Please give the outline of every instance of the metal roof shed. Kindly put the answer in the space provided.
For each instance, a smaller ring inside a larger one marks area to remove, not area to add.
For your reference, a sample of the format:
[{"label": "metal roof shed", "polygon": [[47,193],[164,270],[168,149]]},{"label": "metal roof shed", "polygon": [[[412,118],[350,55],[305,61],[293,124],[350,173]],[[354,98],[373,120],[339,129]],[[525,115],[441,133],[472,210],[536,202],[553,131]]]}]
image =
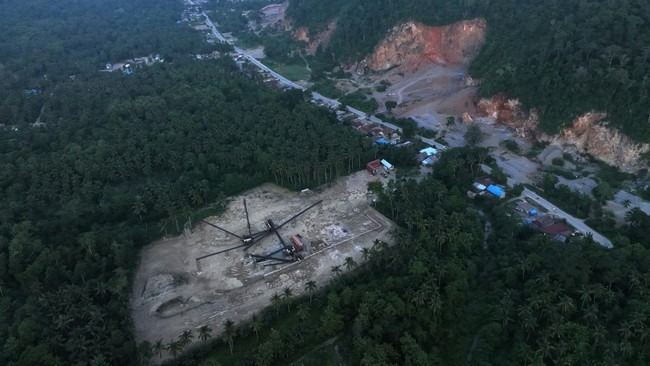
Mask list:
[{"label": "metal roof shed", "polygon": [[490,185],[487,187],[487,191],[496,196],[500,198],[504,198],[505,197],[505,193],[502,188],[499,187],[495,185]]},{"label": "metal roof shed", "polygon": [[394,169],[393,168],[393,165],[386,161],[386,160],[383,159],[380,161],[382,165],[383,165],[385,169],[390,170]]},{"label": "metal roof shed", "polygon": [[427,147],[427,148],[420,150],[420,153],[427,154],[425,155],[429,156],[437,154],[438,151],[435,148],[431,147]]}]

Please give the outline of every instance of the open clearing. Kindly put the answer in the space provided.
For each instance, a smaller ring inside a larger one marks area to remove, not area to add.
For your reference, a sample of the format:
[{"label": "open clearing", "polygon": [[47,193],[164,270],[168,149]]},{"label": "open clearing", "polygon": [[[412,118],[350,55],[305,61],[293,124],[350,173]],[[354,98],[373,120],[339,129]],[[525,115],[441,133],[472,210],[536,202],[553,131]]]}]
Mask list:
[{"label": "open clearing", "polygon": [[[225,320],[230,319],[237,323],[244,321],[270,304],[271,295],[289,287],[295,296],[303,295],[305,283],[313,279],[321,288],[332,278],[331,266],[343,264],[346,257],[351,256],[358,262],[362,261],[361,248],[372,246],[375,239],[391,242],[389,233],[394,226],[390,221],[370,207],[367,195],[367,182],[381,178],[371,176],[364,170],[309,193],[292,192],[272,184],[265,184],[232,199],[223,215],[205,219],[242,236],[247,231],[242,199],[247,200],[253,232],[265,230],[265,220],[270,219],[279,224],[319,200],[323,202],[283,227],[279,232],[287,243],[291,235],[299,234],[308,242],[304,260],[288,264],[264,267],[264,263],[255,263],[242,248],[196,261],[196,258],[241,244],[240,240],[202,223],[183,235],[154,242],[142,249],[141,262],[135,276],[132,297],[136,342],[162,340],[166,342],[177,338],[182,331],[207,324],[214,329],[214,335],[220,334]],[[279,238],[270,235],[247,252],[258,254],[266,254],[280,247]]]}]

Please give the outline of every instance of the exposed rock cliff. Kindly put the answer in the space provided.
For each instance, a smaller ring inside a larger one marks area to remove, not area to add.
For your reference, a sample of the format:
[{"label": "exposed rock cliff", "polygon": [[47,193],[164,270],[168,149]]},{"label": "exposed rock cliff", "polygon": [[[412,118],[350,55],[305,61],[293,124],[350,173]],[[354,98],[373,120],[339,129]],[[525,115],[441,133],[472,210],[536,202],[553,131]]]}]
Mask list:
[{"label": "exposed rock cliff", "polygon": [[477,113],[482,116],[494,118],[497,123],[506,126],[514,130],[517,136],[524,138],[537,138],[537,126],[539,121],[537,112],[534,110],[529,111],[529,113],[525,113],[521,110],[519,101],[515,99],[509,99],[504,95],[500,94],[489,98],[485,98],[480,100],[477,105]]},{"label": "exposed rock cliff", "polygon": [[588,154],[616,167],[625,172],[633,173],[641,169],[648,168],[647,164],[641,158],[642,154],[650,151],[650,145],[631,141],[628,137],[616,130],[607,126],[605,113],[589,112],[575,119],[570,127],[564,129],[556,135],[549,135],[538,132],[537,128],[538,118],[536,111],[532,110],[528,113],[523,112],[517,100],[509,99],[502,95],[498,95],[487,99],[481,99],[477,105],[477,110],[480,115],[494,118],[496,122],[514,129],[520,137],[535,138],[566,149],[569,148],[574,149],[578,152]]},{"label": "exposed rock cliff", "polygon": [[293,31],[292,34],[294,39],[299,40],[304,42],[308,45],[305,50],[307,54],[313,55],[316,51],[319,46],[322,46],[322,48],[326,48],[330,40],[332,34],[336,28],[337,20],[335,19],[330,22],[325,30],[311,37],[309,31],[306,27],[300,27]]},{"label": "exposed rock cliff", "polygon": [[446,26],[429,27],[421,23],[410,22],[394,27],[387,36],[375,49],[373,53],[363,63],[375,70],[385,70],[398,65],[410,70],[415,70],[422,64],[428,63],[442,65],[467,63],[477,54],[484,42],[487,25],[485,19],[475,19],[462,21]]},{"label": "exposed rock cliff", "polygon": [[608,116],[604,113],[590,112],[574,120],[571,127],[562,130],[559,134],[551,136],[541,136],[541,138],[554,144],[562,146],[573,145],[578,151],[587,153],[609,164],[617,167],[623,171],[633,173],[641,169],[648,168],[647,164],[642,161],[641,155],[650,151],[650,145],[632,142],[629,138],[615,129],[608,127],[604,120]]}]

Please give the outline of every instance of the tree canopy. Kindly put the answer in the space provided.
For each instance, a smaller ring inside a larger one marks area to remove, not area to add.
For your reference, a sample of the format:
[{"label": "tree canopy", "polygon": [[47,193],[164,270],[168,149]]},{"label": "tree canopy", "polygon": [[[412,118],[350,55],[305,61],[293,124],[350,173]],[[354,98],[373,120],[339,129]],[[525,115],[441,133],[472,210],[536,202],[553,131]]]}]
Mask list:
[{"label": "tree canopy", "polygon": [[318,0],[293,0],[286,12],[297,26],[307,26],[314,32],[321,30],[326,23],[336,18],[337,26],[326,51],[319,54],[326,59],[333,55],[341,63],[358,60],[371,53],[374,47],[394,25],[411,20],[424,22],[429,25],[443,25],[464,19],[482,17],[488,20],[488,34],[486,44],[469,69],[473,77],[482,80],[480,92],[483,96],[503,93],[520,99],[526,107],[536,107],[540,110],[542,128],[549,132],[554,132],[577,116],[594,110],[607,112],[612,125],[620,129],[634,140],[650,142],[649,102],[650,81],[647,76],[650,72],[650,26],[650,4],[644,0],[629,0],[624,2],[571,0],[565,1],[546,0],[521,2],[513,1],[383,0],[371,1],[353,0],[326,3]]}]

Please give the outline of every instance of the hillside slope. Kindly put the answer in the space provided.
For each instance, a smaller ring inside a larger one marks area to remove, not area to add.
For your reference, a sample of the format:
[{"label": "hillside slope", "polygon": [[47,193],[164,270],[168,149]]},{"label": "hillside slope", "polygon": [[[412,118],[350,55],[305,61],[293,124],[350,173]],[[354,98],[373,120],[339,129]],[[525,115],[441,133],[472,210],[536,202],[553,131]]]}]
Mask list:
[{"label": "hillside slope", "polygon": [[642,0],[631,0],[623,2],[599,2],[540,0],[524,3],[512,1],[489,2],[451,2],[440,0],[378,0],[371,3],[357,0],[324,5],[317,0],[292,0],[286,13],[297,27],[306,26],[314,33],[322,29],[333,19],[337,18],[337,27],[331,38],[327,55],[334,55],[340,63],[359,61],[370,55],[392,27],[412,21],[432,25],[444,25],[467,19],[484,18],[487,22],[487,41],[470,68],[472,76],[482,81],[480,93],[485,96],[500,93],[519,99],[525,108],[537,107],[540,115],[540,128],[546,132],[555,133],[578,117],[591,111],[606,112],[611,126],[616,127],[636,141],[650,142],[650,113],[647,108],[650,83],[647,76],[650,72],[650,27],[644,26],[650,23],[650,4]]}]

